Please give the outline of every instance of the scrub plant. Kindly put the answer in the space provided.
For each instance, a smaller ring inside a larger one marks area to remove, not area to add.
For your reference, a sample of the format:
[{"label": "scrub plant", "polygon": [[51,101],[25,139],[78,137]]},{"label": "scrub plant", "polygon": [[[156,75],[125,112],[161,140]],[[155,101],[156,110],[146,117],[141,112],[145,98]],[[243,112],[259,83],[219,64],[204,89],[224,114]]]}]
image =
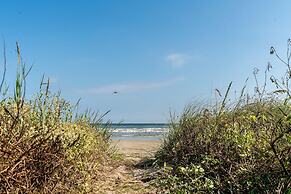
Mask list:
[{"label": "scrub plant", "polygon": [[[226,92],[218,106],[196,106],[190,105],[186,107],[182,115],[177,119],[172,119],[171,125],[169,133],[164,140],[162,147],[156,154],[156,159],[155,163],[160,166],[159,176],[154,182],[160,189],[161,193],[291,193],[291,124],[290,83],[291,73],[290,62],[291,54],[289,50],[291,43],[290,38],[287,43],[287,59],[284,61],[277,53],[274,47],[271,47],[270,53],[276,56],[282,63],[286,65],[286,73],[279,79],[268,75],[272,66],[269,64],[265,72],[265,82],[261,87],[258,83],[257,70],[254,71],[255,79],[257,84],[254,95],[247,94],[243,87],[239,100],[231,103],[228,97],[230,92],[232,83],[230,83]],[[267,93],[267,81],[269,77],[276,89]],[[221,91],[217,91],[220,96]]]},{"label": "scrub plant", "polygon": [[98,189],[97,181],[101,175],[101,171],[104,165],[111,161],[111,157],[114,153],[109,149],[110,141],[108,137],[108,133],[100,132],[96,128],[92,126],[92,122],[96,121],[95,126],[100,126],[97,120],[87,114],[78,115],[75,111],[75,107],[65,100],[58,94],[51,93],[49,89],[50,82],[42,80],[40,86],[39,92],[30,100],[25,98],[26,79],[31,68],[27,70],[22,60],[20,49],[18,43],[16,45],[17,50],[18,64],[13,97],[6,96],[7,90],[5,87],[6,61],[5,48],[4,49],[4,72],[0,87],[1,93],[4,94],[0,102],[0,193],[96,193]]}]

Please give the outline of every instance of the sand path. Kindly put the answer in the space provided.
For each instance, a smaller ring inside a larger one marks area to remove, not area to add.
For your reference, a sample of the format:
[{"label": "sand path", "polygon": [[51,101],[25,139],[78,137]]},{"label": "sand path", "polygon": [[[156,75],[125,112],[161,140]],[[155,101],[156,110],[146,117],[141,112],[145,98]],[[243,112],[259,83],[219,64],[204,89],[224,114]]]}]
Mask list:
[{"label": "sand path", "polygon": [[123,154],[127,160],[129,160],[133,159],[137,161],[141,161],[140,160],[145,158],[149,158],[153,157],[155,153],[158,149],[161,144],[161,141],[155,140],[115,140],[114,142],[113,140],[113,145],[115,145],[119,152]]},{"label": "sand path", "polygon": [[139,141],[133,140],[120,140],[118,141],[113,141],[112,146],[116,148],[123,158],[123,162],[122,162],[111,170],[109,174],[107,174],[106,180],[106,187],[102,188],[103,192],[109,194],[117,194],[121,193],[130,194],[151,194],[156,193],[155,189],[147,182],[144,179],[145,175],[150,174],[150,169],[141,168],[136,165],[146,158],[153,158],[154,154],[158,149],[161,144],[161,141],[151,141],[143,140]]}]

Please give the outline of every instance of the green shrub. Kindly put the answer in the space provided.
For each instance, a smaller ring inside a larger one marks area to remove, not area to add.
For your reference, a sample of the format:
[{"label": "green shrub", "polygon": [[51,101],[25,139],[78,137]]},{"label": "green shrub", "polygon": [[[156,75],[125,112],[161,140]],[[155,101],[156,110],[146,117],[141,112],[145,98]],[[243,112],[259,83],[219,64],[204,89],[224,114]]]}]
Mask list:
[{"label": "green shrub", "polygon": [[[113,154],[109,146],[110,144],[107,131],[100,132],[90,124],[93,122],[89,114],[77,115],[74,113],[75,108],[59,96],[51,94],[49,90],[49,80],[46,82],[42,81],[39,92],[33,99],[29,100],[25,99],[25,88],[27,72],[22,64],[18,44],[17,47],[19,62],[14,94],[14,97],[4,97],[0,103],[0,193],[96,193],[98,189],[96,183],[100,176],[100,171],[105,163],[109,162],[110,158]],[[2,87],[5,85],[3,80],[0,89],[5,91]]]},{"label": "green shrub", "polygon": [[[255,96],[250,98],[248,94],[243,93],[237,103],[231,104],[226,103],[231,83],[219,107],[200,107],[188,106],[178,120],[173,120],[170,129],[169,133],[164,140],[163,146],[156,154],[156,163],[161,165],[166,163],[155,183],[160,187],[162,192],[177,193],[285,193],[290,192],[291,184],[291,109],[289,89],[288,86],[290,79],[291,72],[289,67],[290,53],[288,53],[287,65],[288,69],[281,82],[273,77],[270,78],[278,89],[272,93],[266,94],[266,84],[261,87],[257,86]],[[271,54],[275,53],[274,47],[271,47]],[[268,66],[265,76],[267,76],[270,66]],[[290,46],[290,39],[287,44]]]}]

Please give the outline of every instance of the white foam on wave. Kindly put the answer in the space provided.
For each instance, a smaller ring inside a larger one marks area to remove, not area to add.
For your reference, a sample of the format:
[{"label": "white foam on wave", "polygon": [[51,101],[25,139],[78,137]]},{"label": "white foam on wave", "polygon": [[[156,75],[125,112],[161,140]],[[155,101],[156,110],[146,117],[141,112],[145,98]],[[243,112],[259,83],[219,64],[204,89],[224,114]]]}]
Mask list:
[{"label": "white foam on wave", "polygon": [[111,130],[113,131],[111,132],[116,133],[166,133],[170,130],[167,128],[116,128]]}]

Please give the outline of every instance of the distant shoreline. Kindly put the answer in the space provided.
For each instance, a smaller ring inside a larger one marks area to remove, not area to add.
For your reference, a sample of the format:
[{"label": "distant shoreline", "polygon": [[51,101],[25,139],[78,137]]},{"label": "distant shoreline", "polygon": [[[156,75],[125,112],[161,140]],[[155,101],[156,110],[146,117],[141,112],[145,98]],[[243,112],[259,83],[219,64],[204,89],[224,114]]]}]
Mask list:
[{"label": "distant shoreline", "polygon": [[156,123],[152,122],[154,123],[148,122],[149,123],[145,122],[146,123],[140,122],[133,122],[135,123],[127,122],[122,122],[118,123],[101,123],[101,126],[112,127],[128,126],[156,126],[169,127],[170,125],[170,123]]}]

